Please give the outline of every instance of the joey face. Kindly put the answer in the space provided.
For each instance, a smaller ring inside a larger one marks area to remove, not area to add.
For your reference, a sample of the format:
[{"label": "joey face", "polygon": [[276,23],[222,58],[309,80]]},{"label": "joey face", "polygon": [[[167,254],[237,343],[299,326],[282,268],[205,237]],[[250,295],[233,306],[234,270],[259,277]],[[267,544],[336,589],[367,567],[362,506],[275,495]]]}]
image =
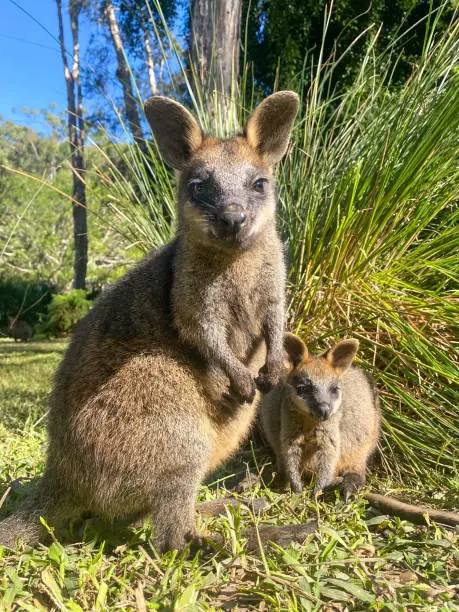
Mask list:
[{"label": "joey face", "polygon": [[179,190],[179,213],[181,226],[191,233],[194,240],[224,249],[247,249],[269,223],[274,223],[275,205],[274,179],[269,168],[257,154],[251,150],[243,138],[236,138],[228,141],[212,141],[208,144],[204,143],[202,148],[192,158],[180,175]]},{"label": "joey face", "polygon": [[323,355],[317,356],[310,356],[306,346],[300,338],[292,334],[287,333],[284,337],[284,347],[287,363],[288,374],[286,380],[293,401],[299,410],[316,420],[325,421],[338,411],[342,403],[342,394],[341,385],[342,377],[349,368],[357,351],[359,344],[357,340],[350,339],[341,341]]},{"label": "joey face", "polygon": [[303,411],[316,420],[324,421],[334,414],[340,408],[342,401],[342,396],[340,384],[340,377],[331,371],[328,376],[323,376],[323,373],[315,371],[316,368],[301,367],[289,377],[288,383],[295,395],[295,403],[300,410]]}]

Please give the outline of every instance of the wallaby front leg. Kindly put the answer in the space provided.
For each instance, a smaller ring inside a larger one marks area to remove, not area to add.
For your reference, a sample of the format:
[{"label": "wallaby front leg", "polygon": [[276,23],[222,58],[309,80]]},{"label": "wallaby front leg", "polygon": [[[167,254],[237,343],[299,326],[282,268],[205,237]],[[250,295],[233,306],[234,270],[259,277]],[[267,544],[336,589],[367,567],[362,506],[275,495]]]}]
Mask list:
[{"label": "wallaby front leg", "polygon": [[284,305],[281,299],[279,302],[273,306],[266,319],[264,325],[264,336],[267,348],[265,365],[260,369],[255,382],[259,390],[264,393],[268,392],[279,382],[283,360],[283,333]]},{"label": "wallaby front leg", "polygon": [[219,326],[214,326],[208,323],[205,328],[201,328],[200,332],[196,335],[199,340],[198,348],[212,365],[220,367],[229,379],[232,393],[239,403],[246,402],[251,403],[255,397],[256,389],[255,382],[250,372],[246,366],[236,358],[226,339],[226,331]]},{"label": "wallaby front leg", "polygon": [[325,489],[331,485],[335,477],[335,473],[338,457],[334,452],[321,451],[316,454],[317,480],[313,492],[314,496],[320,495]]},{"label": "wallaby front leg", "polygon": [[301,467],[302,449],[297,441],[292,441],[292,442],[284,446],[283,461],[283,471],[288,481],[293,492],[297,493],[301,493],[303,489],[301,479]]}]

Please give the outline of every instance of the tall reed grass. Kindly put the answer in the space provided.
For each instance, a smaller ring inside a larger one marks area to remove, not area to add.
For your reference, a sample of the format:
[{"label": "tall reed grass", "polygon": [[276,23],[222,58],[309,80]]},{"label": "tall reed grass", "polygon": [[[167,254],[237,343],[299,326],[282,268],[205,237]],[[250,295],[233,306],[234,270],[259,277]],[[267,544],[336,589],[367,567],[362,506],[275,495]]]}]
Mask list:
[{"label": "tall reed grass", "polygon": [[[289,153],[278,170],[280,228],[285,238],[289,264],[288,295],[288,327],[304,336],[312,348],[322,349],[338,338],[353,336],[361,340],[360,362],[373,372],[381,392],[384,415],[382,447],[383,467],[394,476],[421,476],[433,479],[456,468],[458,441],[457,367],[453,333],[458,314],[457,289],[458,218],[457,201],[459,113],[459,24],[455,20],[446,31],[438,32],[435,12],[427,25],[423,52],[407,83],[393,86],[390,79],[394,59],[390,49],[379,55],[374,50],[378,32],[364,32],[368,48],[357,77],[344,93],[336,95],[332,87],[334,69],[343,58],[324,58],[321,53],[305,60],[304,71],[291,86],[304,93]],[[174,198],[173,177],[163,165],[152,142],[148,159],[135,146],[122,143],[116,145],[120,164],[107,155],[104,168],[96,169],[97,177],[109,199],[115,225],[122,234],[145,251],[169,240],[173,234]],[[241,91],[223,105],[206,101],[190,78],[181,55],[176,55],[192,108],[207,131],[226,136],[246,117],[252,106],[254,85],[248,68],[241,77]],[[172,35],[168,46],[175,46]]]}]

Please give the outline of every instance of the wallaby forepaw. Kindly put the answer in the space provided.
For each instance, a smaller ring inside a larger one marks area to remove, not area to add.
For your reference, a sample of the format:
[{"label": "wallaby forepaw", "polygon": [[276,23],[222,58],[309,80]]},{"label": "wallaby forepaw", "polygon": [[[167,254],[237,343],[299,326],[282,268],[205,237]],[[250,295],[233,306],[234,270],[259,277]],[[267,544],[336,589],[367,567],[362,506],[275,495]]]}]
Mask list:
[{"label": "wallaby forepaw", "polygon": [[235,380],[231,385],[231,389],[230,394],[240,403],[246,403],[251,404],[255,397],[256,393],[256,389],[255,382],[250,374],[242,380],[241,378],[236,382]]},{"label": "wallaby forepaw", "polygon": [[255,379],[255,383],[257,388],[261,393],[265,394],[272,390],[273,386],[270,382],[268,378],[267,374],[263,373],[259,374],[257,378]]},{"label": "wallaby forepaw", "polygon": [[279,383],[281,367],[277,364],[265,364],[259,371],[258,376],[255,380],[256,385],[259,391],[266,394],[270,391]]}]

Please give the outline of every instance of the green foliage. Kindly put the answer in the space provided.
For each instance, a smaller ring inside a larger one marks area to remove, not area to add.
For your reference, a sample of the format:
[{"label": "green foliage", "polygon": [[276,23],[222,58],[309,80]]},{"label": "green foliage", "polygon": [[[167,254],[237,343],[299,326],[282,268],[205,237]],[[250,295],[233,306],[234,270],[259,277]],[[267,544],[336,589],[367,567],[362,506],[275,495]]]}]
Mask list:
[{"label": "green foliage", "polygon": [[[247,26],[246,38],[247,42],[246,60],[253,63],[256,82],[266,91],[276,86],[281,89],[290,86],[302,71],[306,54],[311,55],[317,64],[322,49],[324,57],[329,57],[334,53],[336,58],[345,55],[333,72],[333,85],[338,84],[340,88],[352,84],[366,55],[369,38],[358,36],[368,27],[375,33],[381,25],[381,31],[376,42],[376,48],[380,52],[393,44],[393,54],[397,61],[391,74],[391,81],[398,84],[405,81],[422,55],[425,38],[426,23],[429,12],[443,6],[442,27],[446,27],[453,13],[452,3],[436,0],[429,2],[417,0],[340,0],[332,5],[326,0],[244,0],[244,15]],[[409,29],[411,33],[394,45],[396,35]],[[329,19],[325,40],[323,40],[325,14]],[[309,87],[309,77],[303,84]]]},{"label": "green foliage", "polygon": [[17,318],[26,321],[33,326],[45,315],[47,306],[51,299],[51,287],[43,283],[31,283],[18,278],[0,279],[0,326],[5,326],[9,325],[9,317]]},{"label": "green foliage", "polygon": [[319,347],[327,337],[357,336],[362,342],[361,358],[372,368],[383,392],[385,462],[388,470],[433,475],[432,470],[455,469],[458,429],[457,397],[452,387],[458,380],[452,341],[457,309],[454,304],[457,281],[457,199],[459,110],[457,59],[459,24],[454,23],[441,34],[432,23],[418,68],[406,84],[389,90],[386,85],[391,67],[386,55],[376,55],[369,50],[355,81],[337,101],[328,97],[334,65],[318,65],[308,96],[303,101],[303,111],[295,138],[296,143],[279,176],[283,226],[290,257],[290,325]]},{"label": "green foliage", "polygon": [[[63,137],[62,119],[44,111],[26,111],[25,118],[32,114],[42,118],[46,129],[44,133],[10,122],[0,123],[0,274],[3,278],[20,277],[30,282],[44,282],[60,290],[70,286],[73,276],[73,230],[72,207],[69,195],[72,191],[72,177],[70,169],[68,144]],[[124,269],[131,259],[131,253],[126,254],[123,242],[118,235],[107,226],[107,193],[100,187],[105,170],[105,157],[117,163],[117,155],[114,147],[107,147],[102,157],[96,145],[86,149],[87,173],[86,181],[95,180],[88,207],[88,230],[90,246],[88,268],[88,278],[105,282],[119,268]],[[100,175],[91,173],[95,165]]]},{"label": "green foliage", "polygon": [[65,294],[58,294],[53,296],[51,302],[48,307],[48,311],[47,315],[39,329],[38,333],[47,337],[58,337],[69,334],[80,320],[89,312],[92,304],[87,298],[85,290],[73,290]]}]

